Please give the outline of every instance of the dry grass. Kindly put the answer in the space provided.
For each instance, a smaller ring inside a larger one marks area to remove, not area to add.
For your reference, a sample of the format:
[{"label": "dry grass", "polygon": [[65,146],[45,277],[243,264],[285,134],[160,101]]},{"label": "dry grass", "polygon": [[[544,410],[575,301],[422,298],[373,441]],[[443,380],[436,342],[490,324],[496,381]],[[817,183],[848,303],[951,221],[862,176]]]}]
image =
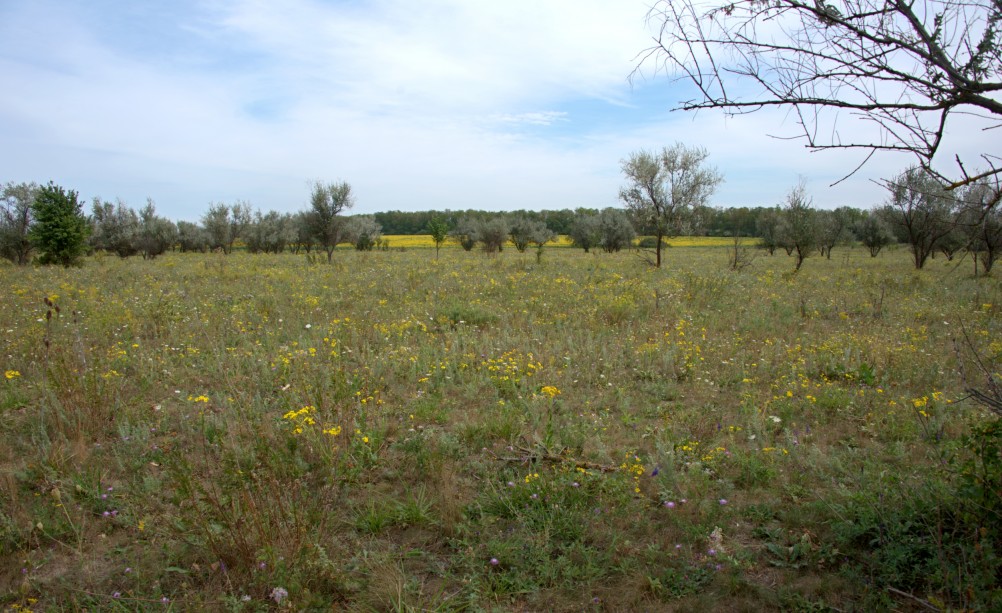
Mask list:
[{"label": "dry grass", "polygon": [[[534,254],[411,251],[337,252],[334,266],[310,264],[302,255],[169,255],[154,262],[97,257],[75,270],[0,268],[5,288],[0,304],[5,376],[0,387],[0,603],[7,609],[151,608],[256,610],[261,608],[410,610],[849,609],[916,606],[887,587],[945,606],[985,604],[964,591],[996,562],[975,555],[954,581],[927,571],[957,569],[923,557],[927,578],[881,576],[850,526],[901,526],[917,517],[962,536],[966,525],[941,523],[952,514],[965,436],[988,416],[965,401],[953,342],[963,323],[981,355],[995,365],[1000,353],[1000,285],[939,261],[916,273],[900,250],[873,259],[860,250],[837,251],[831,260],[811,258],[796,276],[789,258],[761,256],[740,273],[729,270],[726,250],[703,239],[698,246],[667,250],[665,268],[653,271],[634,253],[609,255],[554,248],[538,263]],[[872,555],[951,552],[943,540],[919,551],[903,534]],[[884,495],[915,505],[884,506]],[[937,513],[893,515],[912,507]],[[49,319],[46,296],[60,307]]]}]

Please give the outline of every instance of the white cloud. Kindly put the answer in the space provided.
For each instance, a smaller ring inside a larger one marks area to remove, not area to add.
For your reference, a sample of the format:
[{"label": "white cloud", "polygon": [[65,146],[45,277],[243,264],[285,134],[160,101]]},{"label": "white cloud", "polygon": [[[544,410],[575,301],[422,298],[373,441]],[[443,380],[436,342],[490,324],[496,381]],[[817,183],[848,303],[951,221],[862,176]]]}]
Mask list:
[{"label": "white cloud", "polygon": [[514,114],[505,114],[494,116],[492,119],[499,122],[510,124],[523,124],[539,126],[547,126],[560,121],[566,121],[568,113],[559,111],[541,111],[539,112],[530,112]]},{"label": "white cloud", "polygon": [[[667,112],[681,91],[665,77],[631,87],[626,80],[638,51],[647,45],[644,3],[603,0],[486,3],[455,0],[350,2],[235,0],[169,5],[168,14],[143,15],[145,4],[132,6],[133,14],[105,4],[40,0],[0,8],[0,70],[5,76],[5,91],[0,96],[0,132],[7,136],[0,163],[11,175],[0,180],[57,180],[88,195],[121,196],[134,205],[153,195],[164,215],[195,220],[211,201],[247,200],[264,209],[295,210],[304,207],[309,178],[346,179],[356,188],[362,213],[388,209],[601,207],[616,205],[620,160],[634,149],[683,142],[704,145],[728,179],[715,200],[721,204],[750,205],[777,203],[799,175],[806,175],[820,205],[871,204],[877,191],[862,175],[831,191],[825,188],[859,161],[846,154],[808,154],[796,144],[767,138],[762,132],[792,132],[780,113],[765,113],[730,119],[715,113],[693,115]],[[866,169],[902,168],[909,160],[897,158]]]}]

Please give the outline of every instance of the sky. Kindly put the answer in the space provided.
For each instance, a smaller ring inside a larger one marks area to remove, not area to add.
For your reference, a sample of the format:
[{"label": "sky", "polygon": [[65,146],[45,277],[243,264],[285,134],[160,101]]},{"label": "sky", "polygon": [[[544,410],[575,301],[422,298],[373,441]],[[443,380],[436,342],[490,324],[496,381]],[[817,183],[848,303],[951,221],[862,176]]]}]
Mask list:
[{"label": "sky", "polygon": [[651,39],[647,0],[282,0],[89,0],[0,0],[0,182],[55,182],[87,199],[121,200],[137,209],[152,197],[160,215],[196,222],[212,203],[248,202],[256,210],[290,212],[306,209],[312,181],[348,181],[357,199],[354,214],[398,210],[531,210],[620,206],[621,161],[635,151],[682,143],[705,148],[724,181],[711,200],[713,207],[777,205],[802,177],[817,207],[872,207],[887,197],[874,180],[901,172],[913,159],[899,155],[878,156],[856,175],[830,188],[862,160],[857,152],[808,152],[801,142],[776,138],[799,133],[794,119],[782,109],[730,118],[719,112],[688,113],[670,110],[693,92],[669,76],[646,69],[629,79]]}]

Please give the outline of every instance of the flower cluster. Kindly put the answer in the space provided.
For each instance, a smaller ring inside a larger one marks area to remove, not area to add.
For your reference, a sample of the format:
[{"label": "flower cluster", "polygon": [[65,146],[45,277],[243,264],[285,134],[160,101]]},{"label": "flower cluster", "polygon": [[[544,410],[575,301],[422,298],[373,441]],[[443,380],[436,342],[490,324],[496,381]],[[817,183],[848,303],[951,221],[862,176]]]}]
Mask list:
[{"label": "flower cluster", "polygon": [[551,399],[552,399],[556,396],[561,394],[561,391],[557,387],[553,386],[543,386],[540,391],[541,394],[546,396]]},{"label": "flower cluster", "polygon": [[506,385],[517,385],[525,378],[531,377],[543,368],[543,364],[536,360],[532,353],[521,354],[515,351],[509,351],[496,358],[485,359],[482,366],[488,371],[490,378],[495,384]]},{"label": "flower cluster", "polygon": [[293,434],[303,434],[304,428],[315,425],[316,421],[313,416],[316,411],[315,407],[310,405],[297,410],[289,411],[283,415],[283,419],[288,421],[293,424]]},{"label": "flower cluster", "polygon": [[631,476],[634,483],[634,493],[641,493],[640,484],[640,477],[644,474],[646,470],[639,456],[628,453],[624,462],[620,465],[620,469]]}]

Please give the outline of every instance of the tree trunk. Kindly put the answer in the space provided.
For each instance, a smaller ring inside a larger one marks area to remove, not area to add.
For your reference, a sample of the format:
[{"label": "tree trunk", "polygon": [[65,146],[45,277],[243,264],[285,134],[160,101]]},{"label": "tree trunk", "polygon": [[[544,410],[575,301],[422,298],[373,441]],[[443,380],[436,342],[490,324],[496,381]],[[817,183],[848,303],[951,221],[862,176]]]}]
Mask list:
[{"label": "tree trunk", "polygon": [[800,269],[804,260],[805,260],[806,256],[800,248],[796,248],[796,261],[795,268],[794,272],[798,272]]}]

